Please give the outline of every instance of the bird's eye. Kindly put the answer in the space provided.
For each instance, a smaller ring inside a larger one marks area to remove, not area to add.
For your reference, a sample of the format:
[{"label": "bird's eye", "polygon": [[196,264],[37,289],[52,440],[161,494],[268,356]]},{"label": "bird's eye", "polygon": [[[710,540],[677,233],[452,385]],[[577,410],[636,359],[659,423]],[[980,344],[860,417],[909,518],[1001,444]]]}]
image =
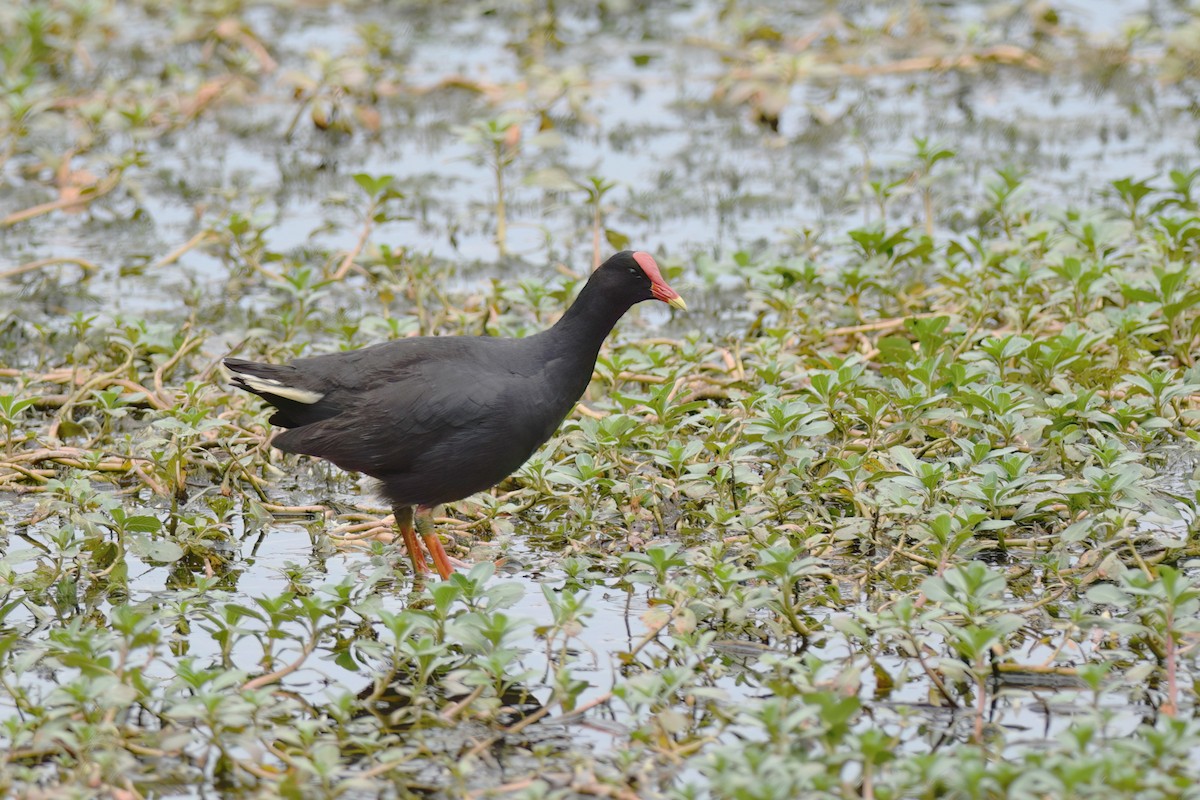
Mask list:
[{"label": "bird's eye", "polygon": [[635,274],[636,275],[638,270],[634,267],[630,267],[629,269],[629,273],[631,274]]}]

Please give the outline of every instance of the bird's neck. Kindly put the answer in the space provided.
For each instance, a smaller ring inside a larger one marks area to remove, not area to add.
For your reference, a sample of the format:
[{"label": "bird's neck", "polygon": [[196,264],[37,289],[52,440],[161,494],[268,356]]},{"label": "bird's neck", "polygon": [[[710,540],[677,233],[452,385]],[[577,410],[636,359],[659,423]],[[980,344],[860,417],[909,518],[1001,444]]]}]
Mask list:
[{"label": "bird's neck", "polygon": [[561,318],[548,332],[556,346],[568,348],[570,352],[595,356],[617,322],[628,309],[627,305],[615,303],[589,282]]},{"label": "bird's neck", "polygon": [[565,385],[573,401],[582,395],[590,381],[601,346],[617,322],[629,307],[615,302],[589,283],[583,289],[575,301],[554,326],[544,333],[546,348],[545,356],[548,367],[559,375],[558,379]]}]

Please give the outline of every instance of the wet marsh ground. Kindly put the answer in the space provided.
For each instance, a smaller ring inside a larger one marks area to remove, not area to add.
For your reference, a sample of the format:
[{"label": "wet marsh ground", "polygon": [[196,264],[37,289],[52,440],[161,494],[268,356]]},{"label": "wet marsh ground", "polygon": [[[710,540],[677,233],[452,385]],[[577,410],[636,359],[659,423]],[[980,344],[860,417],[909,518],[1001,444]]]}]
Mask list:
[{"label": "wet marsh ground", "polygon": [[[1200,206],[1200,16],[1185,3],[506,3],[22,0],[0,6],[0,780],[0,794],[21,797],[1175,798],[1196,796],[1200,727],[1195,723],[1200,597],[1196,543]],[[478,565],[443,582],[418,581],[391,543],[388,511],[359,477],[271,450],[264,407],[226,387],[216,366],[225,354],[275,361],[416,334],[526,335],[554,321],[597,259],[627,245],[652,252],[692,313],[642,307],[621,322],[583,402],[550,443],[498,489],[442,509],[447,548]]]}]

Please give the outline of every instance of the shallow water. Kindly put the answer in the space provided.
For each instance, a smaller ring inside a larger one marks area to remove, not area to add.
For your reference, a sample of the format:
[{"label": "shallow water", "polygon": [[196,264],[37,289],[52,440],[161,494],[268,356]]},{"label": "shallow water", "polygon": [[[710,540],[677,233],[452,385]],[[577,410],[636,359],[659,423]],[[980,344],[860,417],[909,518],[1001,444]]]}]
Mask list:
[{"label": "shallow water", "polygon": [[[279,137],[292,109],[277,84],[247,109],[224,111],[184,131],[144,144],[148,166],[139,171],[138,201],[115,201],[97,213],[4,233],[12,261],[76,254],[110,267],[90,285],[111,312],[171,309],[172,289],[188,274],[201,283],[220,278],[221,268],[200,250],[191,250],[173,267],[147,279],[120,280],[116,268],[180,245],[224,206],[269,219],[265,243],[280,254],[314,247],[335,250],[352,247],[359,231],[353,215],[328,203],[357,191],[348,180],[351,173],[392,174],[417,200],[400,203],[415,219],[379,225],[373,238],[476,267],[465,274],[480,278],[546,275],[544,266],[564,257],[575,270],[584,269],[589,245],[581,194],[553,198],[515,178],[551,166],[577,176],[596,175],[617,183],[608,224],[650,252],[685,261],[701,253],[721,257],[808,227],[833,237],[879,216],[865,200],[864,170],[901,179],[912,166],[914,136],[951,144],[957,156],[938,173],[936,202],[940,210],[978,196],[997,168],[1014,167],[1026,173],[1027,202],[1066,208],[1091,201],[1115,179],[1187,168],[1200,129],[1185,94],[1161,91],[1135,73],[1114,72],[1103,85],[1088,77],[1087,67],[1071,81],[1026,70],[985,68],[970,71],[854,78],[819,77],[794,85],[775,132],[754,124],[743,109],[721,107],[710,99],[727,65],[701,43],[722,33],[714,7],[703,5],[653,15],[652,38],[639,42],[623,25],[563,17],[563,50],[548,53],[548,65],[582,65],[589,122],[572,122],[561,100],[550,106],[556,140],[522,154],[509,182],[510,250],[523,265],[497,266],[492,230],[493,180],[452,128],[483,112],[472,92],[448,90],[400,97],[382,108],[380,134],[327,135],[301,124],[291,142]],[[394,31],[406,63],[390,65],[409,91],[423,92],[454,75],[483,86],[517,79],[507,33],[470,15],[456,20],[441,10],[399,28],[393,15],[366,13]],[[363,14],[313,9],[287,16],[262,7],[248,16],[287,65],[316,48],[335,56],[354,51]],[[1063,24],[1111,32],[1143,10],[1140,2],[1110,2],[1088,9],[1065,8]],[[920,225],[920,204],[904,189],[888,211],[895,222]],[[822,25],[821,12],[799,6],[786,15],[799,31]],[[0,209],[14,210],[29,197],[15,193]],[[187,196],[227,198],[197,207]],[[634,64],[635,54],[651,57],[647,67]],[[958,12],[969,21],[972,4]],[[140,221],[127,219],[136,206]]]}]

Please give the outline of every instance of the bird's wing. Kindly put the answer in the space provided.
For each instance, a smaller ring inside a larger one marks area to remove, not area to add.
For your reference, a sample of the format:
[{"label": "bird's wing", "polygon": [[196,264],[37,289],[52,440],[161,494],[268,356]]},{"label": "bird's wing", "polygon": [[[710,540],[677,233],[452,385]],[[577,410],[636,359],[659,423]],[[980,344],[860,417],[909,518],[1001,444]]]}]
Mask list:
[{"label": "bird's wing", "polygon": [[494,368],[481,369],[479,364],[459,361],[441,362],[426,361],[410,365],[391,380],[363,393],[339,392],[337,399],[341,410],[336,415],[288,430],[275,437],[274,445],[282,450],[326,458],[343,468],[374,475],[407,471],[421,454],[448,438],[456,438],[460,429],[483,426],[490,428],[494,416],[504,409],[506,393],[512,389],[514,375]]},{"label": "bird's wing", "polygon": [[335,417],[355,406],[374,391],[412,379],[421,380],[422,371],[429,362],[452,364],[471,361],[472,348],[480,346],[476,337],[420,337],[391,341],[354,351],[331,353],[297,360],[288,364],[261,363],[232,358],[224,358],[224,365],[231,372],[233,385],[259,395],[278,410],[269,421],[280,427],[297,428]]}]

